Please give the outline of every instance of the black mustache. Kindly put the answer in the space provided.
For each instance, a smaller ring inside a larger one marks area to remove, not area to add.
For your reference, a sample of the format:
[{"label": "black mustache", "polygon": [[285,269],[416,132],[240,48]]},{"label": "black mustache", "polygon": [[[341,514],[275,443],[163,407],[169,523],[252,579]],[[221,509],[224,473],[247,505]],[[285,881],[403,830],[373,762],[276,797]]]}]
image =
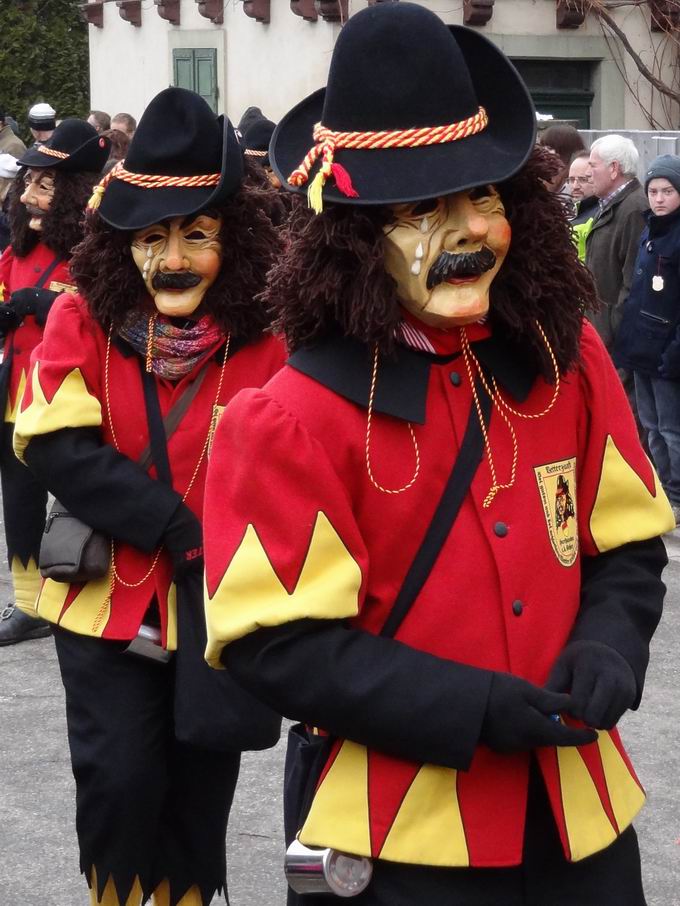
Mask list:
[{"label": "black mustache", "polygon": [[152,278],[152,287],[157,290],[168,289],[176,289],[181,290],[197,286],[201,281],[201,277],[189,271],[177,272],[162,272],[158,271]]},{"label": "black mustache", "polygon": [[432,289],[439,284],[452,277],[461,277],[478,276],[494,267],[497,259],[492,250],[484,246],[480,251],[459,253],[442,252],[430,268],[427,279],[427,288]]},{"label": "black mustache", "polygon": [[33,217],[42,217],[44,213],[40,208],[29,204],[25,204],[26,211]]}]

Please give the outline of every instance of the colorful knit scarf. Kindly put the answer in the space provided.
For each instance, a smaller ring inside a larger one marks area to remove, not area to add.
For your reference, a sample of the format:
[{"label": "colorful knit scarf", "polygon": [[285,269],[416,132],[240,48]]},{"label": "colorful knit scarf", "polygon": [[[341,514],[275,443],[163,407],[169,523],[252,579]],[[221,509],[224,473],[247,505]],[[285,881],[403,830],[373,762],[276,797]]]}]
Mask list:
[{"label": "colorful knit scarf", "polygon": [[[162,378],[173,381],[178,380],[192,371],[197,363],[211,350],[218,348],[220,343],[225,340],[225,334],[209,315],[205,315],[188,327],[179,327],[163,315],[159,315],[155,320],[147,314],[137,311],[129,313],[118,334],[127,342],[149,363],[153,372]],[[149,342],[149,328],[153,323],[153,339]]]}]

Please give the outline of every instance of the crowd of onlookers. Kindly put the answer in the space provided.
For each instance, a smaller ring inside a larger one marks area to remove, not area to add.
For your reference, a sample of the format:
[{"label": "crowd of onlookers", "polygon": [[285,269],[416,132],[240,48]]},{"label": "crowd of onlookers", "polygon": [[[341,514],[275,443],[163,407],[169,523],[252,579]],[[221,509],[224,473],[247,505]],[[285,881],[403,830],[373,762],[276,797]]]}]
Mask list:
[{"label": "crowd of onlookers", "polygon": [[648,167],[641,183],[638,178],[639,154],[632,140],[616,134],[603,135],[586,150],[581,134],[569,124],[554,124],[541,133],[540,143],[554,151],[562,165],[550,189],[561,194],[580,257],[592,274],[601,304],[599,310],[588,314],[618,368],[641,432],[677,518],[680,524],[680,157],[668,154],[657,157]]},{"label": "crowd of onlookers", "polygon": [[[616,363],[644,440],[680,523],[680,157],[665,154],[652,162],[641,184],[638,176],[639,154],[632,140],[614,133],[601,137],[587,149],[580,133],[571,125],[557,122],[542,131],[539,143],[553,152],[561,164],[549,188],[561,196],[581,260],[592,274],[601,304],[599,310],[587,314]],[[26,149],[15,120],[0,107],[0,252],[9,242],[5,211],[6,196],[18,169],[15,161]],[[137,122],[129,113],[110,114],[91,109],[86,121],[100,134],[110,138],[110,154],[104,173],[124,159]],[[56,112],[50,104],[41,102],[30,107],[27,120],[35,145],[49,141],[58,122]],[[274,127],[256,107],[248,109],[257,113],[254,130],[267,126],[263,142],[243,143],[262,150],[245,152],[266,155],[266,145]],[[245,133],[247,114],[240,125]]]}]

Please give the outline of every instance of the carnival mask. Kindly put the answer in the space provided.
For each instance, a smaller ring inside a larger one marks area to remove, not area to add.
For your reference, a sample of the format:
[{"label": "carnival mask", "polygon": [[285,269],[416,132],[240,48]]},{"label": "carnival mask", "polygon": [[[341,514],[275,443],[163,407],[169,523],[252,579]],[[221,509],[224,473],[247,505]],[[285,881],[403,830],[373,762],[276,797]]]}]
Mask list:
[{"label": "carnival mask", "polygon": [[475,322],[488,313],[490,287],[507,253],[510,243],[511,231],[500,196],[495,187],[489,185],[430,200],[392,206],[393,219],[385,228],[384,250],[386,271],[396,280],[400,301],[407,310],[427,324],[443,328]]},{"label": "carnival mask", "polygon": [[24,190],[20,198],[21,203],[25,206],[29,216],[29,229],[39,232],[42,228],[42,218],[51,205],[55,189],[55,172],[51,169],[37,168],[39,169],[28,169],[24,177]]},{"label": "carnival mask", "polygon": [[185,217],[175,217],[134,232],[131,248],[133,258],[158,311],[167,316],[189,317],[200,305],[206,292],[218,276],[222,258],[220,232],[223,220],[215,213],[207,211]]}]

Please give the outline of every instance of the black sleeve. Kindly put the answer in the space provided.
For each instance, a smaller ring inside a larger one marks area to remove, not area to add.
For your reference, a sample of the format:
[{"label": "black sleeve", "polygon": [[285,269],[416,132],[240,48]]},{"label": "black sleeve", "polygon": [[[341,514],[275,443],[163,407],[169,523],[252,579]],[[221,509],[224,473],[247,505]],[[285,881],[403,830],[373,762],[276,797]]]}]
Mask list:
[{"label": "black sleeve", "polygon": [[221,658],[238,682],[278,712],[312,726],[319,726],[333,734],[401,758],[464,770],[469,768],[477,744],[486,707],[492,673],[421,652],[393,639],[373,635],[335,622],[301,620],[279,627],[261,629],[225,647]]},{"label": "black sleeve", "polygon": [[150,553],[158,546],[169,520],[181,502],[181,496],[171,488],[152,478],[137,464],[102,441],[98,431],[91,428],[66,428],[48,434],[33,436],[23,454],[26,464],[47,489],[75,516],[95,529]]},{"label": "black sleeve", "polygon": [[649,656],[649,644],[661,617],[666,586],[661,579],[661,574],[668,561],[663,540],[657,537],[648,540],[630,543],[594,557],[584,557],[582,563],[582,583],[580,611],[570,640],[595,640],[610,646],[624,657],[634,672],[638,688],[637,699],[634,708],[639,707]]}]

